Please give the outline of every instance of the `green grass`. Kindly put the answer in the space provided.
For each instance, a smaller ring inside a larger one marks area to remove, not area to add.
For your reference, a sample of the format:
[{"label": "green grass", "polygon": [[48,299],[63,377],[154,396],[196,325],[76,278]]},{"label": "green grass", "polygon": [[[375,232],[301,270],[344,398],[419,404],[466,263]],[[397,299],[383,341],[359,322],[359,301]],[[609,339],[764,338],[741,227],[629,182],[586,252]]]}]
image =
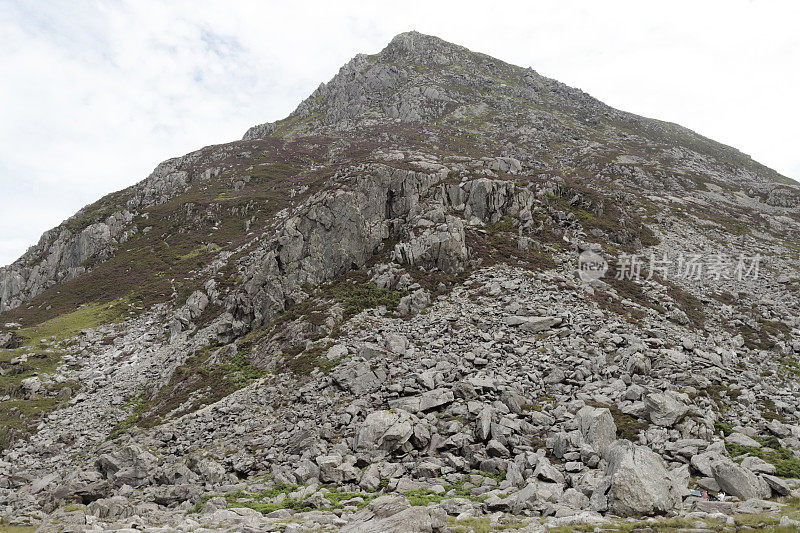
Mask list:
[{"label": "green grass", "polygon": [[[399,304],[401,298],[407,294],[406,292],[377,287],[372,283],[346,276],[344,279],[331,285],[327,291],[334,300],[342,304],[344,308],[345,319],[352,317],[365,310],[384,306],[390,311],[394,311]],[[354,272],[351,276],[358,276]]]},{"label": "green grass", "polygon": [[[280,509],[290,509],[300,512],[311,511],[311,507],[305,507],[302,500],[287,497],[278,502],[269,501],[283,494],[289,494],[303,488],[303,485],[294,485],[278,484],[271,489],[252,494],[242,491],[229,494],[225,496],[229,508],[239,508],[244,507],[253,509],[263,514],[267,514]],[[342,502],[356,498],[364,499],[357,507],[362,510],[369,502],[378,497],[377,493],[340,492],[334,487],[319,487],[330,490],[323,495],[330,505],[318,510],[331,511],[344,508]],[[206,500],[195,505],[195,512],[201,511]]]},{"label": "green grass", "polygon": [[102,325],[119,322],[124,319],[130,311],[130,303],[124,300],[103,304],[94,303],[86,305],[76,310],[52,318],[35,326],[21,329],[17,332],[23,339],[23,344],[19,347],[12,350],[0,349],[0,357],[7,353],[22,353],[26,350],[38,347],[37,343],[44,339],[51,340],[55,342],[72,337],[82,330],[95,328]]},{"label": "green grass", "polygon": [[717,420],[714,424],[715,433],[719,434],[721,432],[726,437],[733,433],[733,430],[731,425],[725,422]]},{"label": "green grass", "polygon": [[178,257],[182,260],[191,260],[196,258],[202,254],[209,252],[213,253],[217,252],[221,250],[220,246],[215,243],[211,243],[210,245],[204,246],[199,246],[191,251]]},{"label": "green grass", "polygon": [[781,447],[776,439],[754,437],[765,447],[760,448],[748,446],[744,446],[729,442],[725,443],[726,450],[734,458],[745,455],[757,457],[775,466],[777,476],[787,478],[800,478],[800,460],[795,457],[789,449]]},{"label": "green grass", "polygon": [[300,347],[284,352],[284,366],[297,375],[307,375],[317,369],[328,375],[341,361],[343,357],[332,360],[328,360],[324,355],[329,347],[326,343],[325,345],[320,345],[304,350]]},{"label": "green grass", "polygon": [[0,524],[0,533],[31,533],[35,532],[38,528],[38,526],[12,526],[8,525]]},{"label": "green grass", "polygon": [[[440,494],[426,489],[421,489],[404,492],[403,495],[408,499],[412,506],[426,506],[430,503],[437,503],[448,499],[461,498],[465,498],[475,502],[482,502],[488,497],[484,496],[473,496],[468,489],[463,489],[463,482],[460,483],[444,485],[445,492]],[[491,475],[480,471],[480,475],[488,477]]]},{"label": "green grass", "polygon": [[490,533],[498,531],[511,531],[524,528],[530,522],[522,522],[503,524],[499,524],[493,525],[488,518],[470,518],[459,520],[449,516],[448,521],[448,526],[452,529],[453,533]]}]

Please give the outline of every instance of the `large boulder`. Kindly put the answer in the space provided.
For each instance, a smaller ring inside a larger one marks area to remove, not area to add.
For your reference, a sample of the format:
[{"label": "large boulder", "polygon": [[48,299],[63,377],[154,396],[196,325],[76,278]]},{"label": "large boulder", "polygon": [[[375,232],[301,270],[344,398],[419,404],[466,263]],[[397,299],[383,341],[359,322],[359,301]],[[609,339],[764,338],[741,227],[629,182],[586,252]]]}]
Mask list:
[{"label": "large boulder", "polygon": [[601,456],[616,438],[616,427],[613,418],[609,409],[605,408],[598,408],[586,406],[579,410],[576,416],[578,427],[585,442],[591,446]]},{"label": "large boulder", "polygon": [[117,486],[128,485],[138,487],[151,483],[151,477],[156,473],[155,468],[159,459],[139,445],[132,444],[111,452],[101,455],[95,462],[95,467],[110,481]]},{"label": "large boulder", "polygon": [[671,427],[677,423],[685,416],[689,409],[685,402],[675,393],[669,391],[652,393],[647,395],[644,400],[650,420],[655,424],[664,427]]},{"label": "large boulder", "polygon": [[411,415],[404,411],[394,410],[390,411],[380,410],[369,414],[359,428],[356,434],[354,444],[355,450],[368,452],[379,451],[391,452],[403,446],[410,439],[413,434],[414,427]]},{"label": "large boulder", "polygon": [[718,462],[723,461],[726,459],[720,452],[712,450],[693,455],[690,461],[692,468],[704,476],[709,477],[713,477],[712,469],[712,465]]},{"label": "large boulder", "polygon": [[664,514],[678,510],[682,503],[682,488],[678,486],[674,478],[670,476],[661,457],[646,447],[636,445],[627,440],[617,440],[607,448],[605,458],[608,463],[603,477],[592,495],[592,506],[599,511],[609,511],[622,516],[632,516]]},{"label": "large boulder", "polygon": [[453,402],[455,398],[452,390],[445,388],[438,388],[418,395],[400,398],[393,400],[389,402],[390,407],[414,413],[427,411],[447,404]]},{"label": "large boulder", "polygon": [[754,498],[768,498],[771,493],[770,487],[766,482],[759,478],[752,472],[730,460],[724,460],[712,464],[711,469],[714,478],[722,491],[743,500]]},{"label": "large boulder", "polygon": [[367,507],[353,516],[353,520],[341,529],[341,533],[437,533],[446,531],[447,521],[447,514],[441,507],[411,507],[408,501],[401,495],[386,495],[377,498],[369,503]]},{"label": "large boulder", "polygon": [[373,368],[370,363],[364,360],[353,360],[336,368],[332,375],[337,385],[343,389],[349,391],[355,396],[360,396],[374,392],[379,389],[386,378],[386,374],[382,367]]},{"label": "large boulder", "polygon": [[436,268],[447,273],[454,273],[462,271],[468,258],[468,249],[465,243],[464,225],[462,220],[446,214],[444,223],[434,225],[417,234],[413,234],[409,241],[396,244],[392,256],[393,260],[401,264],[405,264],[427,268]]},{"label": "large boulder", "polygon": [[64,482],[55,489],[52,496],[56,500],[63,500],[78,503],[87,504],[93,501],[106,497],[111,491],[111,485],[98,471],[89,469],[80,469],[74,471],[66,478]]}]

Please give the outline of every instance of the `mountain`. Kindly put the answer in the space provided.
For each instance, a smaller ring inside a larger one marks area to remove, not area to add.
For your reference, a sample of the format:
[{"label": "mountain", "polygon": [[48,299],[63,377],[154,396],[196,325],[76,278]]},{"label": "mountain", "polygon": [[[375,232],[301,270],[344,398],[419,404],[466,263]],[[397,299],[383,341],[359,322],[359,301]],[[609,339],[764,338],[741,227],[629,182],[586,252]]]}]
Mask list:
[{"label": "mountain", "polygon": [[[796,508],[760,500],[800,495],[800,430],[797,411],[800,340],[800,186],[736,150],[679,126],[615,110],[576,88],[433,37],[411,32],[398,35],[377,55],[357,55],[283,120],[251,127],[240,141],[205,148],[161,163],[144,181],[81,209],[0,274],[0,520],[50,531],[122,528],[213,529],[273,531],[438,531],[518,525],[525,532],[558,525],[610,523],[607,517],[701,513],[705,523],[725,525],[718,513],[754,513],[769,524]],[[702,501],[688,487],[733,495],[746,503]]]}]

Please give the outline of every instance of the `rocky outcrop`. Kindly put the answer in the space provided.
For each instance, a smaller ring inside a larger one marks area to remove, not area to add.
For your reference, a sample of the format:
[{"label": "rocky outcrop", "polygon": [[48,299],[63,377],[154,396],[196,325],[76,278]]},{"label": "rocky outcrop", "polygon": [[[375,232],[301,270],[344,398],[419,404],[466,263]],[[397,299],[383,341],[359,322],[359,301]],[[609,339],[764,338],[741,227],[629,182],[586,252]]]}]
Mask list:
[{"label": "rocky outcrop", "polygon": [[[358,172],[367,172],[366,176],[355,176],[344,181],[341,188],[314,196],[307,207],[300,207],[300,213],[288,219],[274,237],[249,256],[243,275],[243,290],[228,300],[228,307],[242,324],[253,327],[273,320],[292,300],[292,293],[305,283],[315,285],[365,264],[385,240],[400,239],[391,256],[397,263],[454,273],[464,269],[470,257],[465,242],[463,219],[447,214],[446,208],[461,211],[475,223],[491,222],[507,216],[529,217],[534,196],[532,192],[509,183],[484,179],[467,182],[456,188],[438,185],[445,171],[430,174],[396,169],[382,165],[373,165]],[[403,304],[409,311],[420,306],[409,301]]]},{"label": "rocky outcrop", "polygon": [[126,240],[133,215],[127,211],[121,211],[108,217],[102,222],[91,224],[76,233],[64,227],[55,228],[42,236],[39,243],[13,264],[0,269],[0,312],[13,309],[41,293],[54,284],[75,278],[85,271],[84,264],[89,259],[103,260],[112,254],[115,246]]}]

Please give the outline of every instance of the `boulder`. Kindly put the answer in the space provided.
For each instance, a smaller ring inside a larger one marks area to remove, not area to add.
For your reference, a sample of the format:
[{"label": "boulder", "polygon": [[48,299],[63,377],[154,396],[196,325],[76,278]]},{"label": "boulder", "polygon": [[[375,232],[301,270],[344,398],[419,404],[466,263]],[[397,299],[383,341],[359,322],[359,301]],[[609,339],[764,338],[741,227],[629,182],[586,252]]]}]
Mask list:
[{"label": "boulder", "polygon": [[360,396],[374,392],[380,388],[386,378],[386,374],[382,367],[373,368],[367,361],[361,360],[353,360],[343,365],[339,365],[332,374],[333,379],[339,387],[350,392],[355,396]]},{"label": "boulder", "polygon": [[691,466],[698,472],[704,476],[709,477],[713,477],[712,468],[711,468],[714,463],[722,461],[726,459],[721,453],[714,451],[706,451],[706,452],[692,456],[690,460]]},{"label": "boulder", "polygon": [[591,446],[598,454],[602,455],[608,447],[616,438],[616,426],[609,409],[605,408],[597,408],[589,406],[585,406],[576,413],[576,419],[578,427],[585,442]]},{"label": "boulder", "polygon": [[775,474],[776,470],[776,466],[757,457],[749,456],[742,459],[741,466],[755,473],[771,474]]},{"label": "boulder", "polygon": [[446,531],[447,521],[447,514],[441,507],[411,507],[405,497],[398,495],[385,495],[377,498],[368,504],[366,508],[355,514],[352,521],[341,529],[341,533],[439,533]]},{"label": "boulder", "polygon": [[111,487],[108,481],[106,481],[100,473],[94,470],[81,469],[75,471],[67,477],[64,483],[56,488],[53,493],[54,500],[62,500],[85,504],[104,498],[110,493]]},{"label": "boulder", "polygon": [[439,388],[414,396],[399,398],[389,402],[390,407],[394,409],[399,409],[413,413],[424,412],[447,404],[453,402],[455,398],[452,390],[444,388]]},{"label": "boulder", "polygon": [[770,475],[764,474],[762,478],[772,490],[776,494],[780,496],[789,496],[792,492],[790,487],[783,479]]},{"label": "boulder", "polygon": [[358,451],[380,451],[391,452],[403,446],[412,437],[414,428],[411,415],[403,411],[390,411],[382,410],[370,413],[357,431],[354,442],[354,448]]},{"label": "boulder", "polygon": [[759,479],[755,474],[730,460],[724,460],[712,464],[711,468],[713,476],[722,491],[743,500],[755,498],[767,498],[771,495],[771,490],[765,481]]},{"label": "boulder", "polygon": [[748,436],[742,433],[734,432],[729,435],[726,439],[727,442],[735,444],[742,446],[761,448],[762,446],[759,442]]},{"label": "boulder", "polygon": [[675,393],[667,391],[665,392],[657,392],[648,394],[644,399],[650,420],[655,424],[664,427],[672,427],[682,419],[688,411],[688,407],[680,397]]},{"label": "boulder", "polygon": [[605,458],[608,462],[604,477],[599,483],[592,496],[592,504],[595,510],[603,511],[607,510],[622,516],[630,516],[664,514],[678,510],[682,503],[682,487],[677,486],[674,478],[670,476],[661,457],[648,448],[636,445],[626,440],[617,440],[607,448]]},{"label": "boulder", "polygon": [[150,483],[151,477],[155,472],[154,468],[157,463],[157,458],[139,445],[133,444],[119,449],[111,453],[101,455],[95,462],[95,466],[106,478],[117,486],[128,485],[132,487],[139,487]]},{"label": "boulder", "polygon": [[191,294],[186,303],[186,308],[191,319],[195,319],[200,316],[208,305],[209,299],[207,295],[202,291],[196,290]]}]

